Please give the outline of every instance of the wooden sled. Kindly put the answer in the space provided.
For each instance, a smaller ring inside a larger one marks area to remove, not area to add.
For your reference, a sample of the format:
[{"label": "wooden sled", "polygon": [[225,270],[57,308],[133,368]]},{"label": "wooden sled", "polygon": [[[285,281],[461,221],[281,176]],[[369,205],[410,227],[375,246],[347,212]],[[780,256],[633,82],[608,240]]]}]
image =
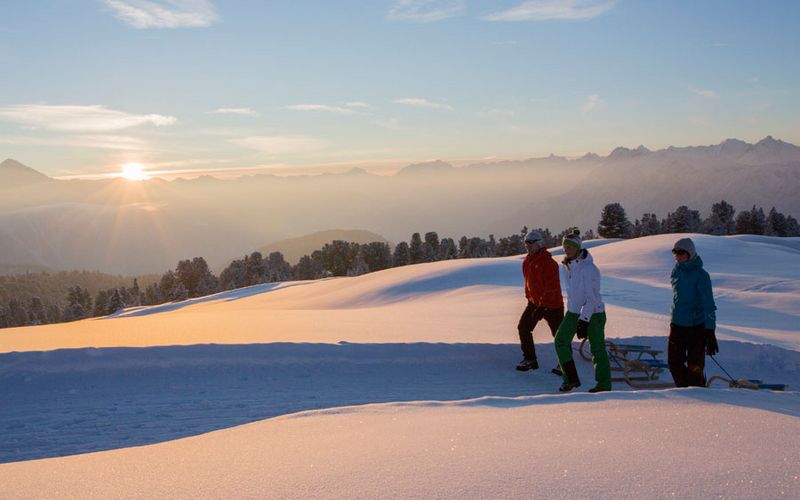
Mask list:
[{"label": "wooden sled", "polygon": [[[659,380],[660,374],[668,368],[668,364],[657,357],[664,352],[646,345],[626,344],[619,344],[609,341],[605,341],[612,372],[621,372],[622,376],[612,377],[612,382],[624,382],[632,387],[641,389],[664,388],[674,387],[674,382],[664,382]],[[710,378],[706,383],[706,387],[710,387],[716,381],[726,382],[730,388],[743,388],[755,390],[763,390],[784,391],[788,388],[788,384],[771,384],[755,379],[742,379],[736,380],[718,375]],[[578,352],[585,361],[592,361],[592,356],[586,339],[582,339]]]},{"label": "wooden sled", "polygon": [[[644,389],[663,388],[674,387],[674,383],[659,381],[659,376],[668,366],[665,362],[657,357],[664,352],[650,347],[652,346],[631,344],[618,344],[607,340],[605,344],[611,366],[612,373],[622,374],[611,378],[612,382],[624,382],[633,388]],[[587,339],[582,339],[579,349],[579,353],[584,360],[591,362],[592,358]]]}]

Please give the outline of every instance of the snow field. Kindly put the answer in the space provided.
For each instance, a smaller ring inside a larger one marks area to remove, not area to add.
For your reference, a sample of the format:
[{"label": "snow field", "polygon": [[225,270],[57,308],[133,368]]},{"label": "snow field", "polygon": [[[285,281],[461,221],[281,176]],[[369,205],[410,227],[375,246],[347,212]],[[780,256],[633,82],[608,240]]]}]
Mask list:
[{"label": "snow field", "polygon": [[[520,357],[515,324],[524,306],[519,257],[451,261],[403,267],[353,278],[261,285],[175,304],[129,309],[109,318],[0,331],[0,491],[11,498],[200,497],[525,497],[574,498],[631,495],[638,497],[792,498],[799,489],[800,383],[800,240],[763,237],[718,237],[691,235],[712,277],[718,308],[719,361],[736,377],[790,384],[789,393],[724,389],[635,391],[616,383],[612,393],[592,395],[583,392],[593,385],[592,366],[575,355],[583,384],[578,394],[554,395],[560,380],[548,372],[555,363],[551,334],[543,322],[534,331],[541,369],[523,374],[512,369]],[[603,275],[603,294],[608,313],[607,337],[665,348],[669,322],[671,245],[680,235],[661,235],[634,240],[593,242],[591,251]],[[722,373],[707,357],[707,376]]]}]

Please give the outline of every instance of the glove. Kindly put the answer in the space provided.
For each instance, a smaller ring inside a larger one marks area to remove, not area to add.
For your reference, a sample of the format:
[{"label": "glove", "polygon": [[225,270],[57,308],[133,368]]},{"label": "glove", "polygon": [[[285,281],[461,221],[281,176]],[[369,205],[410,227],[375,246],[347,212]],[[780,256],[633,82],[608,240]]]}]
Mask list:
[{"label": "glove", "polygon": [[588,333],[589,322],[584,320],[579,320],[577,327],[576,333],[578,339],[584,339],[587,337]]},{"label": "glove", "polygon": [[706,329],[704,330],[706,349],[706,355],[712,356],[718,353],[719,349],[714,329]]}]

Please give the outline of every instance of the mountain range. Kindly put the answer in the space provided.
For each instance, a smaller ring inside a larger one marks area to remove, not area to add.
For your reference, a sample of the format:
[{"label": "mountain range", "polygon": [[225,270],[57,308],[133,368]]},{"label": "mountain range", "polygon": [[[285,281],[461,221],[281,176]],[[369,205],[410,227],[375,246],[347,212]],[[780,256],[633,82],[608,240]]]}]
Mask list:
[{"label": "mountain range", "polygon": [[673,147],[652,151],[642,146],[633,149],[618,147],[606,156],[589,153],[575,160],[557,156],[511,161],[482,162],[459,167],[440,161],[409,165],[392,176],[376,175],[360,168],[339,174],[289,176],[255,175],[226,180],[207,176],[194,179],[128,181],[121,179],[99,180],[57,180],[10,159],[0,163],[0,265],[40,265],[55,269],[86,269],[125,274],[160,272],[173,267],[178,260],[202,255],[215,267],[276,242],[338,227],[360,228],[385,236],[390,242],[407,241],[413,232],[437,231],[441,237],[508,235],[523,227],[548,227],[557,232],[569,226],[595,228],[604,204],[622,202],[631,220],[651,211],[662,217],[682,204],[708,215],[711,205],[723,198],[739,210],[755,205],[800,217],[800,147],[768,136],[753,144],[732,138],[710,146]]}]

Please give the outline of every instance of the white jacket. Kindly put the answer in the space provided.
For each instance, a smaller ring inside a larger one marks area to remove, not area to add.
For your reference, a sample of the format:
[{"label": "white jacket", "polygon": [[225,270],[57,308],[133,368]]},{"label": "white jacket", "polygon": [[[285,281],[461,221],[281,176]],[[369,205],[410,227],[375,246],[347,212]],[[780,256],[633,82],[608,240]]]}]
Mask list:
[{"label": "white jacket", "polygon": [[565,278],[561,281],[565,283],[567,296],[567,307],[569,312],[579,314],[580,320],[589,321],[594,313],[604,312],[605,308],[600,293],[600,272],[593,262],[593,257],[583,248],[577,258],[563,267]]}]

